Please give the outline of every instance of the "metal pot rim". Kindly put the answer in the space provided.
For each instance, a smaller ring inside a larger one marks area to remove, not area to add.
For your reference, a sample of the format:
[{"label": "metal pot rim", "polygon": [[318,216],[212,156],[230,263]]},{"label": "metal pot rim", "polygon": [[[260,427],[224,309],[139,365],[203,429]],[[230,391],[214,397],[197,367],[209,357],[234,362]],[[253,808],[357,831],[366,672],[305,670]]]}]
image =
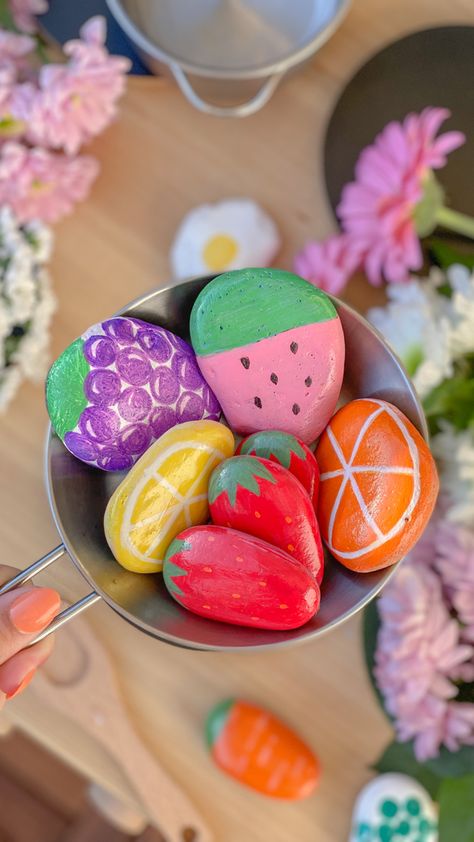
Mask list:
[{"label": "metal pot rim", "polygon": [[282,74],[311,57],[330,37],[339,26],[348,11],[351,0],[338,0],[338,7],[334,15],[328,23],[311,38],[306,44],[287,55],[270,64],[252,67],[236,69],[229,69],[206,66],[189,62],[162,49],[153,41],[149,39],[135,23],[125,10],[121,0],[105,0],[110,12],[128,37],[137,47],[157,60],[172,66],[176,65],[188,73],[201,77],[225,80],[246,80],[263,78],[273,75]]}]

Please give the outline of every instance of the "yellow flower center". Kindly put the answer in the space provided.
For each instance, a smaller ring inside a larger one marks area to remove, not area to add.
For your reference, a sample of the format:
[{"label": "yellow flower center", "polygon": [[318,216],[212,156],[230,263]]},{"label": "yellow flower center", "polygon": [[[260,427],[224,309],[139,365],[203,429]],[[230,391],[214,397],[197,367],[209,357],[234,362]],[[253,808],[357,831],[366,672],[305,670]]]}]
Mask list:
[{"label": "yellow flower center", "polygon": [[203,251],[203,260],[209,270],[214,271],[221,271],[231,264],[238,252],[238,244],[234,238],[226,234],[217,234],[209,238],[205,244]]},{"label": "yellow flower center", "polygon": [[17,119],[10,114],[5,114],[0,119],[0,136],[5,137],[14,136],[23,132],[27,126],[22,120]]},{"label": "yellow flower center", "polygon": [[44,182],[39,179],[33,179],[31,182],[31,188],[32,192],[36,193],[46,193],[52,189],[52,183]]}]

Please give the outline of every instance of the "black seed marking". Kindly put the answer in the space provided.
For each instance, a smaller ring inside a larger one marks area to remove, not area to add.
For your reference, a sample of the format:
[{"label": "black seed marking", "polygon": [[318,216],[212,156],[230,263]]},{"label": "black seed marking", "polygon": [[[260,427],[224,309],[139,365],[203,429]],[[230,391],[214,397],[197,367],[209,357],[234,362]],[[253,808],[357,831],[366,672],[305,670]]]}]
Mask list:
[{"label": "black seed marking", "polygon": [[240,360],[243,367],[247,370],[249,369],[250,365],[250,361],[248,357],[242,357]]},{"label": "black seed marking", "polygon": [[312,379],[309,375],[304,381],[306,386],[309,387],[312,385]]},{"label": "black seed marking", "polygon": [[260,397],[256,396],[255,398],[254,396],[254,403],[256,407],[261,408],[262,408],[262,402]]},{"label": "black seed marking", "polygon": [[298,343],[294,341],[290,344],[290,351],[294,354],[296,354],[298,349]]},{"label": "black seed marking", "polygon": [[276,373],[272,373],[270,377],[271,381],[276,385],[278,382],[278,377]]},{"label": "black seed marking", "polygon": [[300,407],[297,403],[293,404],[292,409],[293,414],[297,415],[300,411]]}]

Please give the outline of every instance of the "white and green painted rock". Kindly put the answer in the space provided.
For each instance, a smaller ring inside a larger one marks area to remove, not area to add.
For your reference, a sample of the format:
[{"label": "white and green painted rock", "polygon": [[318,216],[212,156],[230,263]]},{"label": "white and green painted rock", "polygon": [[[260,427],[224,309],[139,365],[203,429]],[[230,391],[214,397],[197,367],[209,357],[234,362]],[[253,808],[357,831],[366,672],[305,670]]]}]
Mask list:
[{"label": "white and green painted rock", "polygon": [[238,433],[246,434],[264,430],[278,429],[299,437],[306,443],[312,442],[326,426],[335,409],[342,383],[344,366],[344,338],[341,324],[334,305],[326,294],[298,276],[277,269],[246,269],[226,273],[217,277],[202,290],[193,307],[190,326],[192,342],[202,374],[218,398],[230,426]]},{"label": "white and green painted rock", "polygon": [[395,773],[388,773],[375,778],[362,790],[356,801],[353,813],[350,842],[438,842],[438,827],[436,807],[429,794],[418,782],[406,775]]}]

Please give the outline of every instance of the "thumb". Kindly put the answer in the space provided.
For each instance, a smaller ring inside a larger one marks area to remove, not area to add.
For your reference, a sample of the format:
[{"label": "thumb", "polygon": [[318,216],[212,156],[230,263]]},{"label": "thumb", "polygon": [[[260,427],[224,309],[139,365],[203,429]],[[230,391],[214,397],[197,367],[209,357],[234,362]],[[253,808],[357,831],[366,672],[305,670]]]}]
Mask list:
[{"label": "thumb", "polygon": [[24,586],[16,589],[0,597],[0,664],[4,663],[30,643],[38,633],[48,626],[60,610],[61,604],[60,596],[55,590],[48,588],[40,588]]}]

